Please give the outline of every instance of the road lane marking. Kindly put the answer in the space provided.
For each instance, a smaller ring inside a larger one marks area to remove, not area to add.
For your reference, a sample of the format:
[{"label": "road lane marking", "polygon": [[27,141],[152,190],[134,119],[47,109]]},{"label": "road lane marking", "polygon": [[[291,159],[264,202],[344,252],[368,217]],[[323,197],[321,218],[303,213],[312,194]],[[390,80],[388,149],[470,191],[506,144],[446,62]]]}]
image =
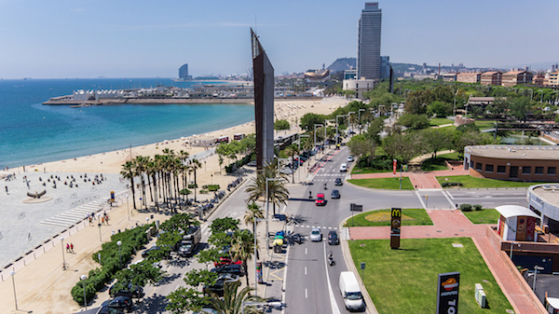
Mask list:
[{"label": "road lane marking", "polygon": [[307,267],[305,267],[305,275],[307,275]]},{"label": "road lane marking", "polygon": [[421,204],[424,209],[427,209],[422,197],[416,189],[415,193],[419,200]]},{"label": "road lane marking", "polygon": [[308,291],[309,290],[305,289],[305,298],[308,298]]},{"label": "road lane marking", "polygon": [[323,242],[324,252],[324,259],[325,269],[327,277],[328,286],[330,301],[332,309],[332,314],[340,314],[340,311],[335,300],[329,276],[328,269],[328,265],[326,251],[326,246],[325,242]]},{"label": "road lane marking", "polygon": [[442,193],[446,192],[446,193],[450,198],[454,200],[454,198],[450,192],[449,191],[445,191]]},{"label": "road lane marking", "polygon": [[305,254],[307,254],[307,248],[305,248]]},{"label": "road lane marking", "polygon": [[455,209],[456,209],[455,204],[455,202],[454,204],[452,200],[451,202],[451,199],[447,196],[447,192],[446,191],[442,191],[443,196],[445,196],[445,197],[451,205],[452,208]]}]

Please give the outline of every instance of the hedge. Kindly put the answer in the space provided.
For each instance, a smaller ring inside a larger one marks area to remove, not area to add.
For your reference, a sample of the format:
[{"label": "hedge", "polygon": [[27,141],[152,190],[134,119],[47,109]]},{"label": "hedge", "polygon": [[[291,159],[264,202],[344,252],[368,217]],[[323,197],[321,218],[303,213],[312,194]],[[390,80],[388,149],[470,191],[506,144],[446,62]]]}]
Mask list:
[{"label": "hedge", "polygon": [[118,240],[122,242],[120,249],[120,255],[122,259],[122,265],[126,265],[132,258],[136,251],[148,242],[146,232],[148,228],[155,224],[139,226],[129,230],[113,235],[110,242],[103,243],[101,250],[92,254],[93,260],[99,263],[101,267],[90,271],[86,280],[82,281],[78,281],[71,291],[72,298],[80,305],[84,305],[84,293],[83,286],[85,283],[86,300],[92,300],[96,293],[105,287],[106,283],[113,279],[116,272],[120,270],[120,265],[119,248],[117,244]]},{"label": "hedge", "polygon": [[443,182],[442,184],[441,182],[441,187],[446,188],[444,187],[460,186],[462,187],[463,185],[463,183],[459,182]]}]

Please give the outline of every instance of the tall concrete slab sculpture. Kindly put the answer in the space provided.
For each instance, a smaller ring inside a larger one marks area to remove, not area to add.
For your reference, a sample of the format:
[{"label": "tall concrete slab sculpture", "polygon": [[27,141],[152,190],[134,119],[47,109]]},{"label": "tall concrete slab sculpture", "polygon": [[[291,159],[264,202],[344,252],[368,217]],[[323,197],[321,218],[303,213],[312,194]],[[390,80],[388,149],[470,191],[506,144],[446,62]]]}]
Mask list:
[{"label": "tall concrete slab sculpture", "polygon": [[274,69],[267,56],[257,36],[251,28],[252,56],[253,60],[254,96],[255,107],[256,141],[257,168],[262,169],[266,163],[273,161],[274,157]]}]

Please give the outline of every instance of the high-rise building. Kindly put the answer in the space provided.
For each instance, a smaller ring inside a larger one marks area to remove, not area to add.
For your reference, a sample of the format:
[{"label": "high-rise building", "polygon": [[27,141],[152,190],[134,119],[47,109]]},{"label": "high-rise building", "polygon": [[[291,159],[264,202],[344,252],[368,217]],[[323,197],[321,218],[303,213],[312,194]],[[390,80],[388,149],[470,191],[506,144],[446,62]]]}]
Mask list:
[{"label": "high-rise building", "polygon": [[179,78],[183,80],[191,80],[192,78],[188,73],[188,64],[183,64],[179,69]]},{"label": "high-rise building", "polygon": [[381,76],[381,60],[380,56],[382,11],[379,8],[378,2],[366,2],[358,24],[358,47],[357,70],[357,75],[358,79],[364,78],[368,79],[379,80]]}]

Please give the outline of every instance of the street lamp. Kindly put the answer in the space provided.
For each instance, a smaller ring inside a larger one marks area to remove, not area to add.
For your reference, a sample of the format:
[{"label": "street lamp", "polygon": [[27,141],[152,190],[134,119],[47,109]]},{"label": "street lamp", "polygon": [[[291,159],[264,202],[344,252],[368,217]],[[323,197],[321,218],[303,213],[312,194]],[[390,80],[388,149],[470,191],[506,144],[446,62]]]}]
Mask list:
[{"label": "street lamp", "polygon": [[543,89],[539,89],[538,92],[540,92],[541,96],[540,102],[544,103],[543,102],[543,94],[544,90]]},{"label": "street lamp", "polygon": [[301,150],[301,146],[300,138],[303,137],[310,137],[310,135],[304,135],[298,134],[298,148],[299,156],[298,161],[299,159],[298,171],[299,183],[300,181],[300,170]]},{"label": "street lamp", "polygon": [[360,116],[360,112],[365,111],[367,110],[365,109],[359,109],[358,112],[359,127],[360,129],[360,136],[362,133],[361,131],[362,129]]},{"label": "street lamp", "polygon": [[453,111],[453,115],[456,116],[456,97],[460,89],[459,88],[456,92],[455,94],[454,92],[454,104]]},{"label": "street lamp", "polygon": [[[324,124],[314,124],[314,147],[316,150],[316,127],[319,126],[324,126]],[[315,155],[315,161],[316,159],[316,153]]]},{"label": "street lamp", "polygon": [[122,242],[120,241],[118,241],[117,244],[119,248],[119,253],[120,265],[121,270],[122,268],[122,263],[121,252],[121,248]]},{"label": "street lamp", "polygon": [[257,286],[258,282],[257,277],[257,257],[256,259],[257,253],[257,245],[256,228],[257,222],[262,221],[279,221],[279,219],[271,219],[259,218],[255,218],[253,224],[254,222],[254,246],[255,266],[255,280],[254,278],[255,284],[255,297],[257,294]]},{"label": "street lamp", "polygon": [[125,194],[127,201],[127,209],[128,219],[130,223],[130,216],[129,201],[129,194],[127,193]]},{"label": "street lamp", "polygon": [[101,223],[98,223],[99,233],[100,238],[100,242],[102,242],[101,227]]},{"label": "street lamp", "polygon": [[84,296],[84,305],[86,311],[87,309],[87,305],[86,294],[85,285],[85,281],[87,278],[87,276],[85,275],[81,275],[80,280],[81,278],[83,290]]},{"label": "street lamp", "polygon": [[539,270],[543,270],[545,268],[540,266],[535,265],[534,268],[534,274],[533,289],[534,293],[536,289],[536,284],[537,274]]},{"label": "street lamp", "polygon": [[65,270],[66,270],[65,256],[64,253],[64,237],[61,237],[61,244],[62,252],[63,262],[62,269]]},{"label": "street lamp", "polygon": [[13,290],[14,294],[15,306],[16,311],[18,311],[17,300],[16,289],[15,285],[15,281],[14,277],[15,273],[14,271],[11,271],[10,274],[12,276]]},{"label": "street lamp", "polygon": [[338,128],[339,124],[338,123],[338,118],[340,117],[344,117],[347,115],[337,115],[336,118],[336,146],[338,143],[339,136],[338,131],[339,133]]},{"label": "street lamp", "polygon": [[[269,207],[268,188],[268,182],[273,181],[283,181],[283,179],[281,178],[266,178],[266,195],[265,193],[266,201],[266,218],[269,218]],[[269,225],[267,220],[266,225],[266,240],[267,256],[269,256]]]}]

